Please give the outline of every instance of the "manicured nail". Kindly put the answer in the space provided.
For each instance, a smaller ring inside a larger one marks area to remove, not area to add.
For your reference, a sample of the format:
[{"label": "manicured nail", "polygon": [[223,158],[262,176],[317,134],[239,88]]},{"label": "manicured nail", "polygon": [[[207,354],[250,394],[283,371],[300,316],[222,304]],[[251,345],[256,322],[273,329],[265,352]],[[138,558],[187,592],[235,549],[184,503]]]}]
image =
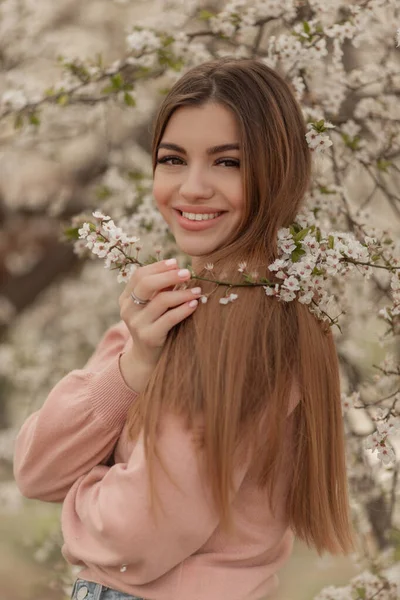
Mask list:
[{"label": "manicured nail", "polygon": [[198,301],[197,300],[193,300],[189,302],[189,307],[195,307],[198,303]]},{"label": "manicured nail", "polygon": [[202,291],[200,287],[194,287],[196,288],[191,288],[191,292],[196,295],[197,294],[201,294],[201,290]]},{"label": "manicured nail", "polygon": [[182,269],[178,271],[178,276],[182,278],[186,277],[191,274],[190,273],[188,269]]},{"label": "manicured nail", "polygon": [[165,261],[165,264],[168,266],[177,264],[177,259],[175,258],[170,258]]}]

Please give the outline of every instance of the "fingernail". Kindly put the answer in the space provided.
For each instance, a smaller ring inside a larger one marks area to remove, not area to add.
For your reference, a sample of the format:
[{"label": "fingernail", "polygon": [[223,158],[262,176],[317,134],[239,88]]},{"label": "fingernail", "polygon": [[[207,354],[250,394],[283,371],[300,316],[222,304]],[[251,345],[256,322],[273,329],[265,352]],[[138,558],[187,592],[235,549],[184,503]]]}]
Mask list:
[{"label": "fingernail", "polygon": [[189,306],[191,307],[195,307],[198,303],[198,301],[197,300],[193,300],[189,302]]},{"label": "fingernail", "polygon": [[177,259],[175,258],[170,258],[165,261],[165,264],[169,266],[172,265],[177,264]]},{"label": "fingernail", "polygon": [[191,288],[191,292],[196,295],[197,294],[201,294],[201,290],[202,291],[200,287],[194,287],[196,288]]},{"label": "fingernail", "polygon": [[191,274],[190,273],[188,269],[182,269],[178,271],[178,276],[182,278],[187,276]]}]

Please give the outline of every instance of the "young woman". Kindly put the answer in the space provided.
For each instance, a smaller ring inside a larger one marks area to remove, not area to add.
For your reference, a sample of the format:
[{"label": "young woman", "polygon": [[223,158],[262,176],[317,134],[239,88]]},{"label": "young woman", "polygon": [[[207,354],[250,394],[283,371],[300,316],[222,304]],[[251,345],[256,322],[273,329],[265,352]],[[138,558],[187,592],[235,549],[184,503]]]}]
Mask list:
[{"label": "young woman", "polygon": [[[20,430],[15,449],[15,478],[23,496],[62,503],[63,555],[70,564],[82,566],[71,597],[80,600],[120,600],[127,598],[154,600],[258,600],[270,596],[278,584],[277,572],[290,556],[295,535],[319,552],[348,553],[354,550],[353,533],[349,516],[338,364],[333,338],[306,306],[298,302],[280,302],[266,295],[262,287],[239,288],[239,298],[225,307],[219,303],[227,288],[193,278],[172,259],[138,268],[120,298],[121,322],[109,329],[85,368],[70,373],[54,387],[41,409],[30,416]],[[302,114],[290,88],[280,76],[258,60],[223,58],[190,69],[173,87],[158,110],[153,138],[154,198],[180,249],[192,258],[192,268],[200,278],[241,282],[238,264],[245,260],[249,271],[271,278],[268,267],[277,257],[277,231],[295,221],[310,180],[310,157]],[[207,304],[197,302],[201,294],[209,296]]]}]

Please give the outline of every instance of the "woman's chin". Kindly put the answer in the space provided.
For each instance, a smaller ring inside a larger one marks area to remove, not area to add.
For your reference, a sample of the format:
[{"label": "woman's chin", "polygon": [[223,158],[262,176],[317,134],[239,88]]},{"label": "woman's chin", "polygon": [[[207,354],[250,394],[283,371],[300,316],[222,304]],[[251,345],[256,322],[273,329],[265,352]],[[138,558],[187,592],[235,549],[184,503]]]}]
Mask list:
[{"label": "woman's chin", "polygon": [[211,253],[217,248],[217,244],[206,243],[202,243],[199,241],[192,240],[194,241],[183,240],[181,236],[177,235],[179,236],[175,236],[175,240],[177,245],[181,251],[187,254],[193,258],[200,258]]}]

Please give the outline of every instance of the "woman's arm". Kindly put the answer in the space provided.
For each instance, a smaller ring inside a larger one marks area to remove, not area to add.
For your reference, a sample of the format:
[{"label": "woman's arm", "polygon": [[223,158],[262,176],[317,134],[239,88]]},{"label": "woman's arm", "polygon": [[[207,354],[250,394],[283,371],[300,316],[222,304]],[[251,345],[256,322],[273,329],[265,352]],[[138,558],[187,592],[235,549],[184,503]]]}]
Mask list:
[{"label": "woman's arm", "polygon": [[[190,431],[186,430],[178,417],[170,415],[162,417],[157,440],[158,453],[172,481],[165,472],[157,457],[154,462],[154,479],[161,506],[157,505],[157,522],[150,511],[149,483],[142,433],[133,449],[128,461],[111,467],[97,466],[78,480],[68,493],[63,505],[62,524],[66,555],[102,567],[120,567],[125,564],[130,574],[130,580],[140,585],[158,578],[199,549],[212,534],[219,523],[219,518],[205,474],[204,463],[198,459]],[[231,498],[231,502],[245,476],[248,465],[244,465],[234,471],[234,488]]]},{"label": "woman's arm", "polygon": [[107,330],[92,356],[82,370],[74,370],[63,378],[51,391],[41,409],[30,415],[21,427],[15,442],[14,461],[14,477],[21,492],[25,497],[54,502],[62,502],[68,491],[77,479],[94,467],[109,459],[122,430],[129,407],[138,394],[126,384],[120,368],[120,357],[129,346],[130,336],[124,323],[120,322]]}]

